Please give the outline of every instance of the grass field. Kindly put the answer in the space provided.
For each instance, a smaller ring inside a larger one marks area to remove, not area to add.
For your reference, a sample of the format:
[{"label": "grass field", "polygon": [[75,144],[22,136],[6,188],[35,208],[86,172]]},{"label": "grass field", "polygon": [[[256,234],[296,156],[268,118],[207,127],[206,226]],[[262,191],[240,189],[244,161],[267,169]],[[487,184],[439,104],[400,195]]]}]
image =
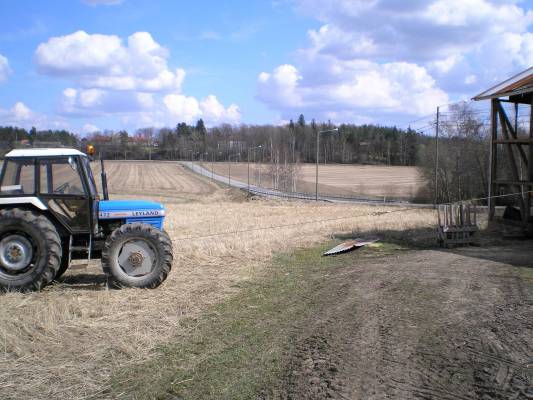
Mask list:
[{"label": "grass field", "polygon": [[248,200],[240,191],[224,188],[191,173],[176,163],[138,162],[108,162],[110,191],[114,198],[142,198],[162,201],[167,207],[166,229],[173,240],[175,260],[171,274],[163,286],[155,290],[107,290],[99,262],[94,262],[87,268],[73,268],[66,273],[62,282],[50,285],[43,292],[27,294],[10,293],[0,297],[0,399],[77,399],[102,398],[111,385],[111,378],[150,360],[155,350],[172,338],[190,332],[192,322],[222,300],[239,292],[241,283],[250,281],[269,265],[274,254],[297,248],[306,248],[331,239],[334,234],[363,235],[382,231],[399,232],[412,228],[433,228],[435,221],[434,211],[351,205],[338,205],[315,203]]},{"label": "grass field", "polygon": [[[424,181],[417,167],[392,166],[321,164],[319,168],[319,193],[326,194],[348,196],[356,196],[385,197],[397,199],[411,200],[422,194],[420,192],[424,185]],[[231,174],[232,178],[247,183],[248,175],[248,165],[244,163],[222,163],[203,163],[204,168],[209,170],[213,169],[216,174],[224,176]],[[315,186],[316,168],[315,164],[301,164],[298,170],[296,180],[296,191],[310,193],[315,193]],[[268,175],[269,165],[261,165],[250,163],[250,184],[266,187],[273,187],[271,176]]]}]

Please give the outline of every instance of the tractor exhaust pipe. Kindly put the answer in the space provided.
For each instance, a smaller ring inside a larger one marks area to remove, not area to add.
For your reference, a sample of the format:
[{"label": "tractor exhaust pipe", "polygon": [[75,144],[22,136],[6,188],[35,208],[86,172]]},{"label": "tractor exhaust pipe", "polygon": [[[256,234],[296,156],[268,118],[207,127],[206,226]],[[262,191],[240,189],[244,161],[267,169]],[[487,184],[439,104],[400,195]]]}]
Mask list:
[{"label": "tractor exhaust pipe", "polygon": [[104,200],[109,200],[109,197],[107,183],[107,178],[105,170],[104,161],[101,157],[100,159],[101,165],[101,175],[102,189]]}]

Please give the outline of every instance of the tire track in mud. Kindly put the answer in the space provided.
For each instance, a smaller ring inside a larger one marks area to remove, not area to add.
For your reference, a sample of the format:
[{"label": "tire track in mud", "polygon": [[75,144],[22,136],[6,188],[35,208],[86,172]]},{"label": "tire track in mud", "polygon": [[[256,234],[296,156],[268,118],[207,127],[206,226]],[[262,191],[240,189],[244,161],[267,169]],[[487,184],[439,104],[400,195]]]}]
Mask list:
[{"label": "tire track in mud", "polygon": [[[448,252],[411,252],[392,259],[368,262],[353,268],[352,273],[343,272],[338,280],[332,279],[324,293],[316,293],[324,300],[312,321],[304,323],[287,355],[288,360],[281,388],[273,398],[292,399],[376,399],[386,398],[407,399],[533,399],[533,288],[524,283],[513,266],[499,262],[487,261]],[[459,276],[462,280],[450,279]]]}]

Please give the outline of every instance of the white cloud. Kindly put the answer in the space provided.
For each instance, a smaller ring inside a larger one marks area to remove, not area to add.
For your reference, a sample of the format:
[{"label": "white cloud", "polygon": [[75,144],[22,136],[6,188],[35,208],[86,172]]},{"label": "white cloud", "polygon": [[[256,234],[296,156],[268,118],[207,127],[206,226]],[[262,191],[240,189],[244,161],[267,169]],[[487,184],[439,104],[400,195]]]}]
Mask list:
[{"label": "white cloud", "polygon": [[295,52],[294,63],[281,65],[258,76],[258,98],[280,113],[281,118],[293,117],[301,112],[310,117],[340,121],[353,118],[359,120],[390,121],[400,114],[430,114],[436,105],[464,97],[470,97],[477,92],[533,64],[533,34],[527,31],[533,22],[533,11],[521,7],[523,3],[513,0],[413,0],[408,2],[395,0],[368,1],[364,0],[297,0],[299,10],[323,22],[322,27],[308,31],[309,45]]},{"label": "white cloud", "polygon": [[276,67],[272,73],[263,72],[259,75],[258,80],[260,89],[259,96],[263,101],[270,102],[274,101],[282,106],[291,107],[297,107],[302,105],[301,93],[297,89],[298,83],[302,78],[299,74],[298,70],[293,65],[287,64]]},{"label": "white cloud", "polygon": [[200,103],[200,108],[202,111],[202,117],[208,125],[213,125],[224,122],[233,123],[238,123],[241,117],[240,110],[236,104],[232,104],[227,108],[224,107],[214,95],[210,95],[203,99]]},{"label": "white cloud", "polygon": [[51,118],[45,115],[32,110],[22,102],[18,100],[11,108],[7,109],[0,108],[0,126],[16,126],[28,129],[34,126],[39,129],[51,128],[54,129],[64,129],[68,127],[66,121],[60,118]]},{"label": "white cloud", "polygon": [[[448,101],[447,95],[435,85],[433,78],[427,73],[426,69],[415,64],[405,63],[344,62],[336,60],[335,69],[320,69],[320,65],[326,65],[334,61],[327,57],[321,57],[312,62],[306,63],[303,74],[293,66],[282,66],[284,70],[289,70],[291,79],[280,79],[279,67],[271,74],[265,73],[259,74],[258,97],[275,109],[280,109],[289,116],[305,110],[311,112],[313,116],[322,120],[331,118],[337,121],[354,116],[354,109],[374,114],[376,110],[382,113],[426,114],[433,111],[435,107]],[[316,79],[302,79],[301,75],[306,76],[308,71],[311,74],[322,74]],[[358,120],[363,116],[358,115]]]},{"label": "white cloud", "polygon": [[8,59],[7,58],[0,54],[0,82],[5,81],[11,71],[9,67]]},{"label": "white cloud", "polygon": [[59,104],[58,111],[61,115],[78,116],[98,116],[145,111],[150,110],[154,105],[153,94],[138,92],[131,93],[119,91],[110,91],[99,89],[80,89],[68,88],[63,91]]},{"label": "white cloud", "polygon": [[203,118],[207,125],[214,125],[222,122],[233,123],[238,123],[241,117],[238,105],[232,104],[226,109],[213,94],[200,101],[197,100],[193,97],[188,97],[177,94],[164,96],[164,104],[171,120],[178,122],[183,121],[190,123],[194,122],[196,119]]},{"label": "white cloud", "polygon": [[114,35],[90,34],[83,31],[78,31],[68,35],[51,38],[37,47],[35,54],[35,58],[39,72],[49,75],[71,78],[83,87],[116,90],[163,91],[179,91],[186,72],[182,69],[170,70],[167,65],[168,51],[154,40],[148,32],[139,32],[132,34],[124,45],[119,37]]},{"label": "white cloud", "polygon": [[170,114],[185,122],[190,123],[195,119],[200,117],[201,113],[198,101],[193,97],[187,97],[183,95],[177,94],[171,94],[164,97],[164,103],[166,107]]},{"label": "white cloud", "polygon": [[69,35],[51,38],[46,42],[39,45],[35,53],[35,58],[39,72],[47,75],[65,78],[72,82],[72,86],[64,89],[58,103],[57,110],[60,115],[72,117],[85,117],[118,116],[127,125],[136,127],[151,125],[155,126],[172,125],[182,121],[192,123],[196,119],[202,117],[206,123],[211,125],[224,122],[235,123],[240,122],[240,112],[238,106],[233,104],[227,107],[221,104],[213,94],[202,100],[181,93],[181,86],[186,74],[182,68],[170,69],[167,62],[170,53],[146,32],[138,32],[130,35],[125,44],[118,36],[94,34],[79,31]]},{"label": "white cloud", "polygon": [[[327,2],[316,0],[299,0],[300,9],[327,24],[318,30],[309,32],[315,51],[353,58],[371,57],[383,59],[387,61],[403,61],[416,62],[443,59],[461,52],[474,50],[479,44],[505,32],[524,33],[533,21],[533,12],[522,9],[512,0],[504,0],[495,2],[486,0],[416,0],[404,2],[394,0],[378,1],[331,0]],[[376,23],[376,21],[386,21],[386,23]]]},{"label": "white cloud", "polygon": [[95,132],[99,132],[100,130],[98,127],[92,124],[88,123],[87,123],[83,125],[81,129],[82,133],[87,134],[93,133]]},{"label": "white cloud", "polygon": [[25,104],[21,102],[17,102],[10,110],[11,114],[15,119],[20,120],[28,120],[31,118],[32,114],[30,110]]}]

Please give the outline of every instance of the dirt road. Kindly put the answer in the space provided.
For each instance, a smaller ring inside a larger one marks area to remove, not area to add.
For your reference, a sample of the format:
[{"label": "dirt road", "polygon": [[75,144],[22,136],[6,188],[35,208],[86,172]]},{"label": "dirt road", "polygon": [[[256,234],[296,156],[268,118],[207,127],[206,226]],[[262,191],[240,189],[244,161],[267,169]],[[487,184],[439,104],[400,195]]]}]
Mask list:
[{"label": "dirt road", "polygon": [[410,399],[414,398],[437,399],[533,399],[533,247],[530,241],[509,247],[470,248],[445,252],[436,250],[408,251],[396,256],[365,261],[327,277],[329,283],[316,295],[322,298],[320,308],[295,336],[287,353],[287,362],[278,394],[272,397],[287,399]]}]

